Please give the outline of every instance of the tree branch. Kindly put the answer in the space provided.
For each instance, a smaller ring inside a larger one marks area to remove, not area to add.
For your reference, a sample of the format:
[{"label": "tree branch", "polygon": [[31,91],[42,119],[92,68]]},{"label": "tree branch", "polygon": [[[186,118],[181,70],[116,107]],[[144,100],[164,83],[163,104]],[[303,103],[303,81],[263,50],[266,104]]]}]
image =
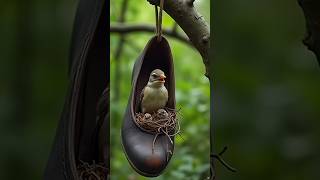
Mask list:
[{"label": "tree branch", "polygon": [[[150,25],[132,25],[119,23],[117,24],[111,24],[110,27],[110,32],[113,33],[117,33],[124,34],[136,32],[144,32],[155,33],[155,27]],[[163,34],[167,35],[183,42],[189,45],[191,45],[191,44],[187,37],[180,34],[175,31],[174,31],[167,29],[162,29]]]},{"label": "tree branch", "polygon": [[307,46],[309,50],[313,51],[317,58],[319,65],[320,63],[320,10],[319,12],[320,6],[320,1],[318,0],[298,0],[298,2],[302,9],[303,10],[306,21],[306,36],[303,41],[304,45],[306,45]]},{"label": "tree branch", "polygon": [[[196,10],[194,6],[190,6],[190,1],[182,0],[165,0],[164,5],[164,11],[173,18],[182,29],[186,33],[190,40],[202,56],[203,62],[206,68],[206,75],[209,79],[210,72],[209,74],[210,67],[209,69],[209,50],[210,44],[209,40],[210,38],[210,34],[209,27],[205,21],[202,17]],[[150,4],[155,5],[159,5],[159,0],[147,0]]]}]

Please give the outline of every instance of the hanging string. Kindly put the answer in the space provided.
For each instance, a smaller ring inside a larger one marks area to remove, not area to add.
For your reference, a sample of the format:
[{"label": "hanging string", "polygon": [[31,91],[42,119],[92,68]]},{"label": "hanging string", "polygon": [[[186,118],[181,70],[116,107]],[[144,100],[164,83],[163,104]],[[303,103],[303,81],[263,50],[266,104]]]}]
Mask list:
[{"label": "hanging string", "polygon": [[162,35],[162,11],[163,13],[164,0],[160,0],[160,5],[159,3],[160,8],[160,12],[158,12],[158,9],[156,5],[155,6],[156,22],[156,28],[157,40],[160,41],[161,41]]},{"label": "hanging string", "polygon": [[158,19],[159,21],[158,15],[159,17],[158,10],[158,9],[156,5],[155,6],[155,13],[156,23],[156,27],[155,32],[158,36],[158,32],[159,24],[157,23],[159,23]]}]

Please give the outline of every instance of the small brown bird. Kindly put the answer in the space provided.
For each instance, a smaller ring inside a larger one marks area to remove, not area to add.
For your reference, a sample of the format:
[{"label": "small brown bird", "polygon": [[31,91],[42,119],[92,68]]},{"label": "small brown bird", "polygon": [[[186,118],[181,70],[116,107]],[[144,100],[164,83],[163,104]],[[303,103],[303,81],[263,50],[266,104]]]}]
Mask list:
[{"label": "small brown bird", "polygon": [[168,92],[165,86],[164,85],[166,76],[165,75],[163,71],[159,69],[156,69],[151,72],[148,83],[147,84],[142,91],[141,96],[141,109],[143,113],[151,113],[155,112],[159,109],[164,108],[168,100]]},{"label": "small brown bird", "polygon": [[144,113],[146,114],[144,116],[145,120],[150,121],[152,120],[152,115],[148,113]]},{"label": "small brown bird", "polygon": [[166,110],[162,109],[160,109],[157,111],[157,115],[162,119],[164,119],[168,118],[168,112],[167,114]]}]

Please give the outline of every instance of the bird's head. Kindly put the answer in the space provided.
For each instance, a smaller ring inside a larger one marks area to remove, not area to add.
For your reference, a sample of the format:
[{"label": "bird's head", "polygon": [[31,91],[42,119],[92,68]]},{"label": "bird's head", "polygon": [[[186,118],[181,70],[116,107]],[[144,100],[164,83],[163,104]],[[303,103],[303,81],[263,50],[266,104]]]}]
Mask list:
[{"label": "bird's head", "polygon": [[164,85],[166,76],[165,75],[163,71],[159,69],[156,69],[152,71],[150,75],[148,85],[155,87],[159,87],[163,85]]}]

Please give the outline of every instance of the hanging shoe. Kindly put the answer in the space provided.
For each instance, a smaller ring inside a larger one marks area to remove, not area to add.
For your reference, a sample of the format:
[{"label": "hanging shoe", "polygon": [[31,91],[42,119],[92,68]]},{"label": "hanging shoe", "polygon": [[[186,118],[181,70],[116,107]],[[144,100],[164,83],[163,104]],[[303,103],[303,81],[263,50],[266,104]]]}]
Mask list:
[{"label": "hanging shoe", "polygon": [[134,118],[136,113],[140,112],[140,93],[147,83],[149,78],[150,72],[155,69],[160,69],[165,72],[166,78],[165,86],[168,91],[169,97],[166,108],[171,109],[175,109],[175,81],[173,60],[170,47],[166,39],[163,36],[160,42],[157,40],[157,36],[154,36],[148,43],[142,53],[135,62],[132,75],[132,88],[131,93],[125,114],[123,121],[121,133],[123,148],[128,161],[135,171],[144,176],[151,177],[159,176],[167,166],[172,156],[174,148],[174,137],[169,136],[162,134],[158,135],[155,139],[155,134],[150,133],[137,124]]}]

